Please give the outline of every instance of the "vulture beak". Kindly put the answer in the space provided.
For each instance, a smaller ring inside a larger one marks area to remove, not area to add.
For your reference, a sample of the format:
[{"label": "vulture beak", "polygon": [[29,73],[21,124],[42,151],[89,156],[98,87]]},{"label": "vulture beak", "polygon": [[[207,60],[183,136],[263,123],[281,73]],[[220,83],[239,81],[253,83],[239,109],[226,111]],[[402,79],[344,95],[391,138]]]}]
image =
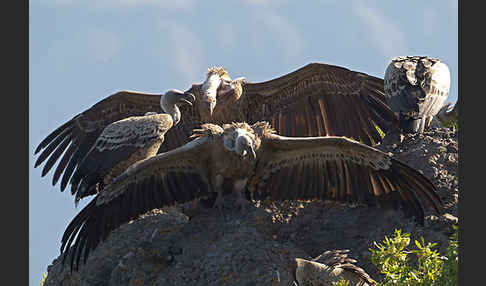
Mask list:
[{"label": "vulture beak", "polygon": [[195,101],[195,97],[194,94],[188,92],[184,92],[179,99],[179,103],[186,103],[191,106],[194,102]]},{"label": "vulture beak", "polygon": [[250,144],[246,144],[244,147],[244,151],[247,151],[243,153],[244,156],[246,152],[247,153],[250,154],[253,160],[256,160],[256,154],[253,147],[251,143]]},{"label": "vulture beak", "polygon": [[211,118],[213,113],[216,103],[217,91],[220,85],[222,80],[220,76],[216,74],[212,74],[207,77],[207,78],[205,82],[203,83],[202,88],[203,95],[202,98],[202,102],[204,107],[208,113]]},{"label": "vulture beak", "polygon": [[254,147],[250,147],[250,151],[249,152],[251,155],[254,161],[255,159],[256,161],[256,154],[253,148]]},{"label": "vulture beak", "polygon": [[238,156],[244,157],[248,154],[254,159],[256,159],[256,154],[254,149],[252,140],[248,137],[244,135],[239,135],[241,136],[237,136],[235,144],[235,152],[240,155]]},{"label": "vulture beak", "polygon": [[210,98],[207,99],[209,100],[203,100],[203,105],[204,109],[208,112],[209,116],[212,117],[213,112],[216,105],[216,101],[214,100],[210,100]]}]

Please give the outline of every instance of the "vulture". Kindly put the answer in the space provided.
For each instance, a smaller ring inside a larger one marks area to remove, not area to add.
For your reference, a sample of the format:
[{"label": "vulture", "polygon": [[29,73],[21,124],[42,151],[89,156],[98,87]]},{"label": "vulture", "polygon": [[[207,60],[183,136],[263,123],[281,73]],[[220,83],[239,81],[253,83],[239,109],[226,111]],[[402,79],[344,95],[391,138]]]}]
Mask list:
[{"label": "vulture", "polygon": [[[226,70],[221,67],[213,67],[208,70],[205,81],[200,84],[194,84],[186,91],[195,95],[195,103],[191,106],[181,106],[182,120],[167,132],[165,141],[159,149],[159,153],[174,149],[188,142],[193,129],[205,123],[223,124],[233,122],[249,122],[268,121],[283,136],[318,136],[333,135],[350,137],[369,145],[376,144],[382,139],[376,127],[386,132],[389,124],[398,123],[396,116],[386,104],[383,79],[337,66],[318,63],[311,63],[295,71],[272,80],[258,83],[250,83],[243,77],[232,80]],[[46,161],[42,171],[42,176],[46,175],[58,160],[51,183],[55,186],[62,176],[60,187],[63,192],[75,169],[93,146],[105,127],[114,122],[132,116],[141,116],[147,112],[160,110],[160,94],[152,94],[128,91],[120,91],[102,100],[65,123],[56,129],[40,142],[34,153],[37,154],[42,150],[35,163],[35,168]]]},{"label": "vulture", "polygon": [[[439,215],[442,203],[433,184],[422,174],[385,153],[365,144],[345,137],[335,136],[307,137],[287,137],[278,135],[268,122],[263,121],[250,125],[246,123],[234,123],[221,125],[204,124],[192,134],[193,140],[180,147],[134,163],[95,196],[76,216],[67,227],[62,238],[61,252],[65,259],[71,250],[71,268],[78,265],[82,254],[85,262],[89,252],[114,229],[148,211],[160,207],[206,198],[216,193],[214,207],[223,206],[223,185],[231,186],[237,198],[234,204],[243,211],[250,204],[243,194],[246,185],[251,195],[258,194],[259,198],[277,201],[292,200],[333,200],[378,205],[383,197],[394,203],[386,205],[402,209],[407,217],[414,216],[421,225],[424,220],[424,204],[428,205]],[[76,236],[76,242],[70,247]]]},{"label": "vulture", "polygon": [[75,197],[75,202],[76,206],[81,198],[98,193],[104,186],[108,184],[134,162],[156,155],[159,147],[164,142],[164,134],[172,127],[178,124],[181,117],[181,113],[177,105],[184,103],[191,105],[195,99],[194,95],[173,89],[161,96],[160,103],[162,108],[165,113],[159,114],[155,112],[149,112],[144,116],[132,116],[112,123],[105,128],[95,142],[93,146],[76,169],[70,181],[71,187],[71,192]]},{"label": "vulture", "polygon": [[343,279],[350,282],[352,286],[364,286],[377,285],[377,283],[361,268],[355,265],[357,261],[347,256],[348,250],[334,250],[330,251],[327,251],[312,260],[308,260],[296,257],[292,265],[292,275],[298,286],[305,286],[309,285],[316,286],[331,286],[342,278]]},{"label": "vulture", "polygon": [[400,56],[392,59],[385,72],[384,83],[384,88],[388,104],[391,109],[398,114],[399,120],[399,126],[403,133],[421,133],[430,127],[433,119],[443,106],[449,94],[450,84],[450,74],[448,66],[438,59],[425,56]]}]

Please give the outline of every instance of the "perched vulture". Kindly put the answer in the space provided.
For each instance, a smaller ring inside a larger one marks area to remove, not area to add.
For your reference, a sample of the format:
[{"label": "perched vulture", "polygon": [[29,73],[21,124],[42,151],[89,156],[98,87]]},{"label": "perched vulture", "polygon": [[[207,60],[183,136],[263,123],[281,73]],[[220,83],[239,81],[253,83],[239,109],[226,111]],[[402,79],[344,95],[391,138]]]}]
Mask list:
[{"label": "perched vulture", "polygon": [[350,286],[368,286],[377,284],[363,269],[355,265],[357,261],[348,257],[346,253],[350,250],[334,250],[332,251],[327,251],[316,258],[311,260],[296,258],[292,266],[294,281],[296,281],[299,286],[332,286],[334,282],[338,282],[341,278],[351,283]]},{"label": "perched vulture", "polygon": [[95,194],[119,175],[129,166],[137,161],[156,155],[158,150],[164,139],[164,134],[172,127],[178,124],[182,115],[177,104],[185,103],[192,105],[195,99],[194,95],[176,90],[170,90],[161,97],[161,104],[164,114],[158,114],[154,112],[148,113],[144,116],[132,116],[112,123],[105,128],[83,160],[79,164],[70,180],[71,188],[71,192],[75,197],[75,201],[76,205],[81,198]]},{"label": "perched vulture", "polygon": [[394,57],[385,72],[384,87],[388,104],[392,110],[399,115],[400,128],[403,132],[408,133],[422,132],[431,126],[432,120],[443,106],[449,94],[450,84],[450,73],[448,67],[438,59],[431,58],[423,56]]},{"label": "perched vulture", "polygon": [[[358,202],[374,205],[384,197],[390,198],[396,207],[401,206],[407,216],[414,216],[422,224],[424,219],[424,203],[430,205],[437,214],[442,204],[433,184],[416,170],[394,159],[388,154],[366,145],[344,137],[286,137],[277,135],[267,122],[258,122],[250,126],[247,122],[221,125],[205,124],[193,134],[194,140],[176,149],[136,162],[110,184],[100,191],[97,195],[69,224],[62,238],[61,252],[66,254],[70,251],[74,252],[71,262],[71,268],[76,258],[76,266],[82,254],[85,260],[89,252],[114,229],[152,209],[211,196],[213,191],[217,193],[215,205],[219,207],[223,204],[223,181],[229,182],[237,193],[236,205],[243,209],[249,203],[241,193],[247,184],[250,194],[258,194],[260,198],[275,200],[313,199]],[[68,248],[76,237],[73,249]]]},{"label": "perched vulture", "polygon": [[[385,132],[389,123],[398,122],[395,115],[385,103],[383,79],[337,66],[316,63],[312,63],[295,71],[275,79],[259,83],[249,83],[244,77],[232,80],[223,68],[214,67],[209,69],[203,84],[193,84],[188,91],[196,96],[195,105],[181,107],[182,118],[179,124],[167,132],[165,141],[158,153],[173,149],[188,142],[193,129],[204,123],[223,124],[233,122],[246,122],[269,121],[279,134],[287,136],[316,136],[333,135],[350,137],[369,145],[380,142],[381,138],[376,126]],[[52,184],[56,184],[62,175],[60,189],[64,190],[74,170],[92,147],[105,127],[114,122],[130,116],[141,116],[147,112],[160,110],[160,94],[152,94],[124,91],[120,91],[106,98],[73,118],[49,134],[38,146],[34,153],[42,152],[35,163],[36,167],[47,159],[42,171],[42,176],[46,175],[57,160],[61,158],[54,172]]]}]

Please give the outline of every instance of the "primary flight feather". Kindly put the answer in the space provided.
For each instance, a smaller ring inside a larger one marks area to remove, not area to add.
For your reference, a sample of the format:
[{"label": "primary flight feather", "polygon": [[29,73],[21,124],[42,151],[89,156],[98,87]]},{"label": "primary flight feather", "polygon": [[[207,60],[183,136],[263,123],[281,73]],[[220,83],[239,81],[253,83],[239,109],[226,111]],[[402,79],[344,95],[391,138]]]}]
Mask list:
[{"label": "primary flight feather", "polygon": [[75,201],[76,205],[81,198],[95,194],[119,175],[129,166],[137,161],[150,157],[156,154],[160,146],[163,142],[165,133],[171,128],[179,123],[181,114],[177,104],[186,104],[191,105],[194,100],[194,95],[176,90],[170,90],[161,96],[161,105],[165,113],[159,114],[154,112],[141,116],[132,116],[112,123],[105,128],[95,142],[93,147],[89,150],[86,156],[80,162],[73,174],[70,181],[71,187],[71,192],[75,197]]}]

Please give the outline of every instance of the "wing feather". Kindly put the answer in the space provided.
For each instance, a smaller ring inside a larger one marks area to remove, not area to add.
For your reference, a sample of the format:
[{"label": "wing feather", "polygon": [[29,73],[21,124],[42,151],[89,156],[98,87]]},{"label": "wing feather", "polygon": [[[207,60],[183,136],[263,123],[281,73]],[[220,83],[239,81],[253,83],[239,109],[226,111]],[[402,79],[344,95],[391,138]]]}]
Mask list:
[{"label": "wing feather", "polygon": [[[120,91],[102,100],[83,112],[75,116],[70,120],[55,130],[42,140],[34,152],[36,154],[45,148],[35,163],[36,167],[49,157],[53,159],[43,167],[43,176],[48,173],[54,163],[58,159],[60,154],[67,147],[65,139],[71,143],[70,151],[74,155],[63,157],[63,164],[59,164],[56,170],[57,178],[53,180],[53,186],[57,181],[59,177],[64,170],[63,180],[64,184],[61,190],[65,190],[64,189],[74,168],[78,165],[79,161],[84,157],[104,128],[111,123],[130,116],[142,115],[150,111],[160,111],[160,94],[153,94],[125,91]],[[55,148],[59,146],[64,148],[54,152]]]},{"label": "wing feather", "polygon": [[[243,82],[243,91],[242,100],[247,106],[243,109],[251,111],[246,121],[251,123],[264,120],[270,122],[280,135],[291,136],[316,136],[329,135],[350,137],[369,145],[379,143],[382,139],[373,124],[377,125],[380,129],[386,132],[391,124],[398,124],[397,117],[386,104],[383,79],[337,66],[318,63],[311,63],[295,71],[275,79],[258,83]],[[308,114],[309,110],[314,110],[313,114],[319,116],[312,118]]]},{"label": "wing feather", "polygon": [[[79,268],[81,256],[85,262],[90,251],[94,249],[99,243],[107,238],[109,233],[124,223],[136,218],[140,215],[155,208],[190,201],[208,194],[205,160],[209,156],[210,140],[206,137],[200,137],[183,146],[170,151],[138,162],[133,165],[106,187],[73,219],[64,232],[62,239],[61,251],[64,256],[63,261],[70,255],[71,265],[71,270]],[[189,188],[199,186],[193,190]],[[73,242],[73,247],[69,248]]]},{"label": "wing feather", "polygon": [[97,185],[102,187],[109,182],[110,178],[114,178],[123,172],[130,164],[153,155],[157,152],[158,148],[164,139],[164,135],[173,125],[171,116],[167,114],[156,114],[145,116],[134,116],[114,122],[105,128],[96,141],[91,149],[79,164],[72,176],[70,180],[71,188],[71,193],[76,196],[76,201],[87,196],[95,194],[97,190]]},{"label": "wing feather", "polygon": [[[389,155],[369,146],[344,137],[286,137],[272,134],[266,136],[262,143],[257,168],[252,181],[264,183],[250,184],[257,187],[256,191],[275,200],[309,199],[334,200],[366,203],[372,205],[383,199],[392,198],[398,199],[404,211],[413,214],[419,222],[423,224],[424,214],[423,204],[428,204],[435,212],[439,213],[442,203],[433,184],[424,176],[417,171],[393,158]],[[313,184],[317,184],[319,189],[315,191]],[[283,187],[273,183],[280,181]],[[309,179],[313,182],[303,182]],[[272,183],[267,185],[268,180]]]},{"label": "wing feather", "polygon": [[[46,175],[64,152],[61,160],[55,169],[52,185],[55,185],[61,177],[61,192],[65,189],[74,171],[92,147],[106,126],[121,119],[133,116],[141,116],[148,112],[161,112],[160,101],[161,94],[154,94],[129,91],[121,91],[107,97],[60,126],[43,139],[36,149],[35,154],[42,152],[35,162],[35,168],[49,158],[42,171],[42,176]],[[200,118],[196,108],[185,105],[179,106],[183,115],[180,123],[169,130],[167,140],[160,150],[165,152],[187,143],[192,130],[200,124]]]}]

